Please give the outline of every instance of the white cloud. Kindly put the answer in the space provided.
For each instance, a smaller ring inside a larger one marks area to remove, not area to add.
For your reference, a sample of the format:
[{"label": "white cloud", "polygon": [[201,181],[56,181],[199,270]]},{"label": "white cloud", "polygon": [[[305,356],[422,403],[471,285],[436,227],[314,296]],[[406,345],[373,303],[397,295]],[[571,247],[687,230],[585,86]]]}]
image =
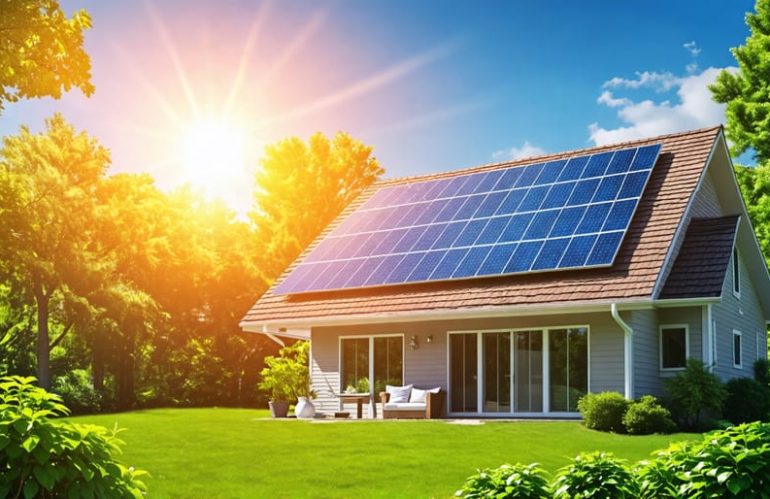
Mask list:
[{"label": "white cloud", "polygon": [[650,88],[660,92],[665,92],[670,90],[677,86],[679,78],[672,73],[668,72],[661,73],[659,72],[643,71],[645,72],[637,72],[637,77],[634,79],[628,79],[617,77],[612,78],[603,84],[603,88],[622,88],[631,89]]},{"label": "white cloud", "polygon": [[[638,73],[636,79],[613,78],[604,84],[604,88],[620,88],[631,89],[650,88],[658,91],[676,89],[677,98],[674,103],[669,100],[655,101],[648,99],[637,101],[624,97],[616,97],[612,92],[605,90],[596,101],[609,107],[616,108],[618,117],[625,124],[617,128],[605,128],[596,123],[589,125],[590,138],[595,144],[601,145],[714,125],[724,122],[724,105],[715,103],[707,86],[715,81],[716,77],[722,69],[718,68],[708,68],[699,73],[680,76],[669,73],[644,72]],[[735,67],[726,69],[734,71]]]},{"label": "white cloud", "polygon": [[701,50],[701,49],[697,47],[697,45],[695,41],[691,41],[684,44],[683,43],[683,47],[689,52],[692,57],[696,57],[700,54]]},{"label": "white cloud", "polygon": [[501,150],[493,153],[493,158],[497,161],[515,160],[525,158],[544,155],[547,152],[543,149],[530,143],[529,141],[525,141],[521,147],[515,147],[505,150]]}]

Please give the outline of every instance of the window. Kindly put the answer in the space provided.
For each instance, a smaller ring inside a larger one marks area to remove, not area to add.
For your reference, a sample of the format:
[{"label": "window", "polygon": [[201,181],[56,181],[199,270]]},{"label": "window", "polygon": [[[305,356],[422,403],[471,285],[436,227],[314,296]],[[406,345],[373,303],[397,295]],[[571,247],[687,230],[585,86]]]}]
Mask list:
[{"label": "window", "polygon": [[588,390],[588,329],[584,327],[579,328],[557,329],[549,330],[549,366],[550,396],[550,410],[556,412],[577,412],[577,402]]},{"label": "window", "polygon": [[734,248],[733,253],[732,271],[733,275],[733,291],[736,296],[740,297],[740,272],[739,257],[737,248]]},{"label": "window", "polygon": [[661,355],[660,366],[662,370],[668,370],[681,369],[685,368],[689,350],[688,325],[667,325],[660,328],[660,349]]},{"label": "window", "polygon": [[[340,338],[341,372],[341,391],[361,393],[367,393],[384,391],[386,384],[403,385],[403,337],[399,335],[384,336],[352,337]],[[375,379],[372,387],[371,379]]]},{"label": "window", "polygon": [[742,368],[742,335],[740,331],[733,330],[733,363],[735,368]]}]

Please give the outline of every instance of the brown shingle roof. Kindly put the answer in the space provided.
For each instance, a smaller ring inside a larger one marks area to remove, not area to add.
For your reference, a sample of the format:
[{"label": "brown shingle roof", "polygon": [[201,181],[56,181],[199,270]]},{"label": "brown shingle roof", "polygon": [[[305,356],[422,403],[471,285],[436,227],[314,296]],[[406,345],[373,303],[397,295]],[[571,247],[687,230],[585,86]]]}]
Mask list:
[{"label": "brown shingle roof", "polygon": [[[662,143],[662,150],[633,220],[613,265],[607,268],[566,271],[386,287],[300,295],[273,295],[270,290],[260,298],[244,318],[244,322],[277,322],[288,319],[301,319],[351,315],[446,310],[481,307],[549,304],[650,298],[667,253],[721,128],[715,127],[619,144],[540,157],[537,161],[558,159],[633,146]],[[514,162],[494,164],[435,175],[383,181],[369,188],[346,208],[343,212],[310,247],[306,253],[350,213],[363,203],[380,187],[429,179],[532,163],[534,158]]]},{"label": "brown shingle roof", "polygon": [[665,299],[715,297],[720,297],[728,265],[731,257],[739,215],[718,218],[696,219],[691,220],[679,253],[659,297]]}]

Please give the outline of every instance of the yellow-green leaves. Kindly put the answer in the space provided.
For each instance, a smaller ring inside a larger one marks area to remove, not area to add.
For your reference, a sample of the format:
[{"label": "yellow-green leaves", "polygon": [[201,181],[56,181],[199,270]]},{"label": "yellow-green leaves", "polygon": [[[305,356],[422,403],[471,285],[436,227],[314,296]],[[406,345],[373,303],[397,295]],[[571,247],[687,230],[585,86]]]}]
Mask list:
[{"label": "yellow-green leaves", "polygon": [[49,96],[59,98],[63,92],[75,87],[79,88],[87,95],[91,95],[94,90],[91,80],[91,65],[89,57],[83,49],[83,32],[91,27],[91,18],[85,10],[76,11],[70,19],[64,14],[56,0],[7,0],[2,3],[2,14],[0,20],[0,69],[0,113],[6,102],[14,102],[22,98]]}]

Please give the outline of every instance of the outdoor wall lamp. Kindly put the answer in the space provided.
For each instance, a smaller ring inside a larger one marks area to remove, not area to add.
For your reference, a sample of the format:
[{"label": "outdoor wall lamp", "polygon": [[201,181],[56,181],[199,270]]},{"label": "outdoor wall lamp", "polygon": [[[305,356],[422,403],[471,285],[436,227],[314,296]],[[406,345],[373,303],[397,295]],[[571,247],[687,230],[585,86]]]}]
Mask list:
[{"label": "outdoor wall lamp", "polygon": [[428,343],[432,343],[433,339],[433,336],[432,335],[428,335],[426,338],[426,342]]},{"label": "outdoor wall lamp", "polygon": [[412,335],[410,338],[410,342],[409,345],[411,349],[411,350],[415,350],[419,348],[419,344],[416,335]]}]

